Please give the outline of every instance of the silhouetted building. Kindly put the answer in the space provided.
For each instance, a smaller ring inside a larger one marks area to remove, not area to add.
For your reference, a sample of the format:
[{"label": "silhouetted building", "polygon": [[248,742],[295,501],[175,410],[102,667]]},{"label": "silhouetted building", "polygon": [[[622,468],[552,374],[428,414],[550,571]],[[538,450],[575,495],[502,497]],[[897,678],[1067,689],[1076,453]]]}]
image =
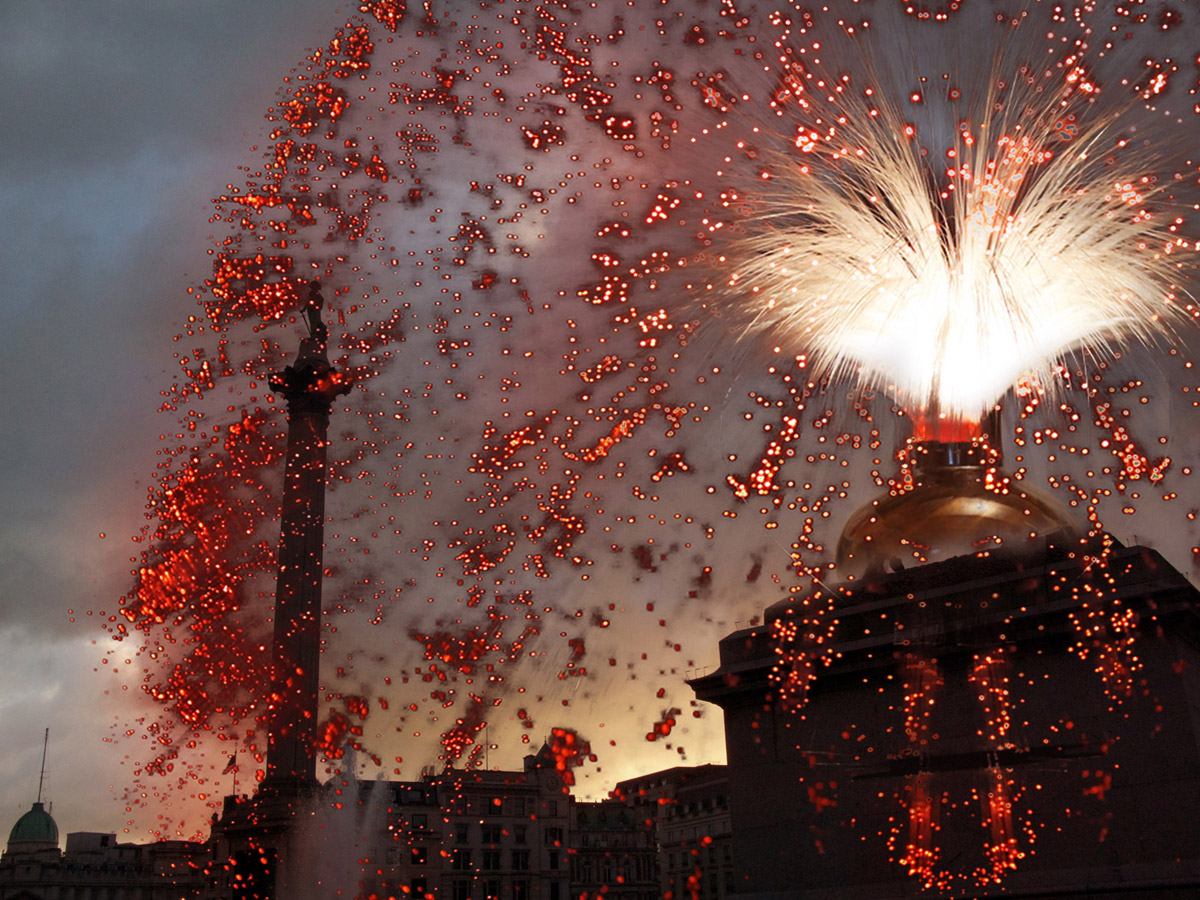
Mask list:
[{"label": "silhouetted building", "polygon": [[203,884],[202,868],[208,852],[203,842],[165,841],[145,844],[118,843],[113,833],[74,832],[67,835],[65,852],[60,850],[58,826],[39,801],[14,824],[0,866],[0,900],[194,900]]},{"label": "silhouetted building", "polygon": [[565,791],[548,750],[526,757],[522,771],[447,769],[440,773],[426,772],[418,782],[362,781],[339,775],[314,790],[285,828],[273,831],[254,820],[261,798],[227,798],[224,812],[212,826],[210,881],[204,896],[212,900],[263,895],[268,877],[274,888],[302,893],[317,885],[334,886],[355,896],[440,897],[449,900],[569,900],[572,894],[568,838],[574,800]]},{"label": "silhouetted building", "polygon": [[[347,890],[349,896],[422,896],[436,890],[442,866],[440,855],[445,832],[437,784],[426,782],[360,781],[348,776],[336,776],[313,791],[288,827],[273,835],[251,821],[241,826],[240,821],[251,818],[261,802],[248,797],[227,797],[222,815],[213,825],[205,900],[254,897],[269,876],[272,885],[288,887],[302,896],[319,888]],[[248,852],[259,839],[266,844],[260,857]]]},{"label": "silhouetted building", "polygon": [[671,890],[674,897],[701,900],[722,900],[733,892],[733,840],[729,799],[729,779],[723,772],[719,778],[695,780],[681,786],[675,796],[675,803],[663,806],[659,824],[661,880],[665,890]]},{"label": "silhouetted building", "polygon": [[956,558],[833,588],[833,615],[814,615],[825,599],[800,597],[771,606],[763,625],[735,632],[720,642],[721,668],[691,683],[699,697],[723,708],[726,728],[737,893],[748,898],[878,900],[929,893],[962,896],[1175,898],[1200,897],[1200,594],[1156,552],[1145,548],[1075,544],[1072,550],[1050,547],[1022,554]]},{"label": "silhouetted building", "polygon": [[660,897],[658,855],[654,821],[644,817],[643,812],[615,799],[594,802],[576,801],[572,806],[572,820],[568,839],[570,856],[571,896],[575,900],[589,900],[602,897],[606,900],[655,900]]},{"label": "silhouetted building", "polygon": [[567,854],[567,839],[572,798],[566,792],[545,747],[540,755],[526,757],[523,771],[449,770],[431,780],[438,785],[446,834],[443,850],[450,865],[441,872],[442,897],[454,900],[569,900],[570,872]]},{"label": "silhouetted building", "polygon": [[727,766],[706,764],[693,767],[675,767],[620,782],[613,794],[637,811],[642,819],[654,829],[659,883],[659,896],[691,900],[721,900],[731,893],[733,885],[733,841],[729,800],[730,786]]}]

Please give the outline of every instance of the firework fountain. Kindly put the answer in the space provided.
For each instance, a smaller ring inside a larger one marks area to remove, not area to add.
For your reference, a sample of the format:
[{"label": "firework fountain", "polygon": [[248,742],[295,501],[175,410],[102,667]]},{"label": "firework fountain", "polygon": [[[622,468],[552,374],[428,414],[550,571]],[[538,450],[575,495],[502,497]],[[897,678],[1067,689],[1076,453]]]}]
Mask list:
[{"label": "firework fountain", "polygon": [[[182,374],[165,405],[185,423],[157,476],[136,582],[113,629],[144,641],[155,661],[140,685],[163,709],[148,725],[155,749],[138,770],[151,797],[205,793],[209,774],[193,757],[207,743],[229,741],[263,759],[263,639],[282,436],[268,373],[279,370],[311,281],[329,285],[332,362],[358,384],[330,449],[333,482],[319,751],[335,757],[349,741],[391,771],[434,755],[477,765],[487,741],[527,743],[549,716],[603,721],[613,736],[610,767],[646,732],[675,760],[671,687],[724,626],[830,578],[839,526],[866,490],[888,487],[888,449],[906,437],[970,445],[991,467],[1004,444],[1013,468],[987,485],[1030,495],[1036,475],[1091,533],[1140,503],[1179,500],[1165,480],[1189,474],[1176,449],[1157,457],[1121,404],[1152,394],[1129,359],[1156,345],[1172,379],[1189,374],[1175,334],[1190,317],[1197,165],[1185,138],[1196,119],[1187,10],[1100,12],[1084,6],[842,5],[818,11],[782,1],[572,5],[564,1],[422,3],[370,2],[288,76],[272,109],[266,155],[216,199],[213,275],[197,288],[203,308],[180,336]],[[647,693],[626,711],[601,708],[605,685],[634,676]],[[1009,417],[1001,435],[981,424],[999,401]],[[713,744],[695,720],[692,746]]]}]

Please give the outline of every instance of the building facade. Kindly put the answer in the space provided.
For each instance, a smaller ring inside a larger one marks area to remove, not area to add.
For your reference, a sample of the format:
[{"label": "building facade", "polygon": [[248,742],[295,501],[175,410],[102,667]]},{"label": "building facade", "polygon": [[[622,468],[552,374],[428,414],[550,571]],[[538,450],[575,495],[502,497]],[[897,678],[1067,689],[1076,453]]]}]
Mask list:
[{"label": "building facade", "polygon": [[552,766],[543,765],[543,758],[529,756],[523,771],[450,770],[433,779],[441,798],[444,833],[439,855],[442,863],[439,881],[442,897],[451,900],[568,900],[571,892],[567,840],[572,800]]},{"label": "building facade", "polygon": [[67,835],[65,851],[60,850],[57,824],[39,802],[14,825],[4,854],[0,861],[0,900],[197,900],[204,881],[203,870],[208,851],[204,843],[171,841],[143,844],[117,842],[115,833],[74,832]]},{"label": "building facade", "polygon": [[588,900],[601,897],[611,900],[654,900],[661,896],[659,888],[659,855],[654,822],[645,818],[641,811],[618,800],[612,799],[596,802],[579,801],[572,804],[572,819],[569,837],[572,900]]},{"label": "building facade", "polygon": [[676,767],[621,782],[613,794],[639,813],[640,819],[653,826],[659,879],[659,895],[686,900],[722,900],[734,892],[732,820],[730,810],[730,784],[727,766],[708,764],[694,767]]},{"label": "building facade", "polygon": [[545,753],[526,758],[523,770],[507,771],[447,769],[439,774],[429,771],[416,782],[361,781],[345,776],[336,777],[301,800],[277,809],[267,797],[228,798],[222,815],[213,822],[205,900],[308,897],[314,886],[330,885],[362,895],[452,898],[456,900],[568,900],[572,893],[568,838],[573,801]]},{"label": "building facade", "polygon": [[622,782],[607,800],[588,802],[570,796],[545,750],[514,771],[429,770],[417,781],[358,780],[342,774],[315,789],[301,805],[267,805],[261,796],[229,796],[213,821],[209,841],[119,845],[114,834],[71,833],[65,854],[59,850],[57,824],[39,805],[20,819],[0,867],[0,900],[265,900],[294,897],[419,898],[426,900],[623,900],[720,900],[731,895],[733,850],[727,773],[724,766],[677,767]]},{"label": "building facade", "polygon": [[922,894],[956,896],[1179,898],[1200,894],[1200,594],[1152,549],[1111,547],[1076,550],[1045,548],[1037,554],[954,559],[874,578],[837,597],[836,619],[817,653],[812,635],[823,634],[803,602],[778,604],[767,611],[765,625],[733,633],[721,642],[721,668],[692,683],[699,697],[721,706],[725,717],[737,891],[750,898],[825,900],[886,900]]}]

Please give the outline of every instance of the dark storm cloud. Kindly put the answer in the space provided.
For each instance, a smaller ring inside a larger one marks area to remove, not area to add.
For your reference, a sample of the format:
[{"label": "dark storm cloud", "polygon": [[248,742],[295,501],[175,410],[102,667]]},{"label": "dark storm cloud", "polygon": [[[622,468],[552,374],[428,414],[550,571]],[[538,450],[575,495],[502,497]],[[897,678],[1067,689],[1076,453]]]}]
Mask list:
[{"label": "dark storm cloud", "polygon": [[191,308],[185,289],[205,277],[208,201],[256,155],[250,150],[283,75],[345,18],[331,4],[316,2],[37,2],[0,4],[0,220],[5,224],[0,254],[0,414],[5,430],[0,452],[0,553],[5,575],[0,594],[0,719],[5,725],[0,743],[0,829],[34,799],[42,727],[51,726],[50,795],[63,830],[121,827],[120,809],[107,785],[123,783],[120,754],[105,739],[118,714],[119,686],[94,673],[101,657],[100,631],[83,610],[112,610],[129,585],[129,559],[160,432],[174,424],[154,412],[174,374],[171,337]]},{"label": "dark storm cloud", "polygon": [[0,161],[39,169],[57,165],[92,167],[152,142],[183,154],[193,153],[196,134],[210,128],[225,130],[233,121],[249,126],[241,98],[264,109],[282,73],[314,40],[314,15],[328,23],[336,19],[328,3],[235,2],[165,3],[141,2],[11,2],[0,11],[0,73],[9,87],[0,100],[0,115],[14,125],[0,150]]}]

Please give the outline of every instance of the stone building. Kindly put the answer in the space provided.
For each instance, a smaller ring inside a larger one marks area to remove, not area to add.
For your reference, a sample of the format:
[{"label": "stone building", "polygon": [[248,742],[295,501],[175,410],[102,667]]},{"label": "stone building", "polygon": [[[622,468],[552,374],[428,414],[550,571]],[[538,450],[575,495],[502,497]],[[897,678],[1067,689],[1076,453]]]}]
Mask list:
[{"label": "stone building", "polygon": [[729,801],[729,779],[723,774],[719,777],[692,780],[680,786],[675,796],[675,802],[662,807],[659,825],[661,880],[666,890],[672,891],[674,897],[701,900],[723,900],[734,892],[733,841]]},{"label": "stone building", "polygon": [[877,571],[853,585],[836,587],[834,619],[817,620],[801,598],[768,608],[763,625],[735,632],[720,642],[721,668],[691,683],[699,696],[724,710],[738,893],[751,899],[886,900],[922,894],[1035,898],[1195,898],[1200,887],[1200,593],[1156,552],[1106,540],[953,559],[889,573]]},{"label": "stone building", "polygon": [[341,775],[316,788],[300,803],[292,798],[285,810],[264,809],[263,797],[227,798],[223,814],[213,822],[206,900],[302,897],[313,885],[332,885],[356,895],[439,897],[449,900],[568,900],[572,891],[567,839],[573,801],[544,753],[526,757],[523,770],[507,771],[445,769],[442,773],[426,772],[417,782],[363,781]]},{"label": "stone building", "polygon": [[440,799],[443,833],[440,880],[441,896],[447,900],[565,900],[570,896],[570,874],[567,839],[572,798],[564,791],[561,779],[541,756],[527,756],[523,771],[449,770],[429,780],[436,785]]},{"label": "stone building", "polygon": [[732,827],[730,809],[730,783],[726,766],[708,764],[694,767],[676,767],[622,781],[613,793],[653,826],[657,851],[660,896],[701,900],[722,900],[734,890]]},{"label": "stone building", "polygon": [[145,844],[119,843],[113,833],[74,832],[67,835],[65,851],[60,850],[58,825],[40,801],[18,819],[10,833],[6,850],[0,861],[0,900],[193,900],[199,896],[207,853],[205,844],[184,841],[167,841]]},{"label": "stone building", "polygon": [[595,802],[577,801],[572,806],[572,819],[569,836],[571,883],[571,897],[575,900],[603,897],[607,900],[655,900],[660,897],[658,853],[654,822],[645,818],[641,811],[617,800]]}]

